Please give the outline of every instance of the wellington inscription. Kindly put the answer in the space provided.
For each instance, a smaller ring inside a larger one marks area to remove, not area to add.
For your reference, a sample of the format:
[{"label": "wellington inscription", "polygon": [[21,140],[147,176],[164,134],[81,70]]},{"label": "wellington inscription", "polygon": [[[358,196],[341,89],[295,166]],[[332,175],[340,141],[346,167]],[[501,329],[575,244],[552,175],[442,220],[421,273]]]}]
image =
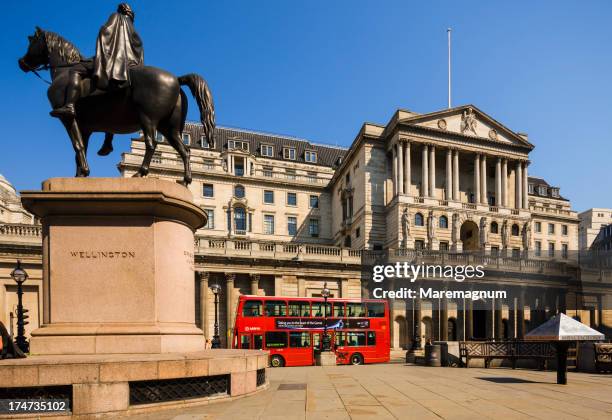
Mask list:
[{"label": "wellington inscription", "polygon": [[70,256],[81,259],[132,259],[136,257],[136,253],[133,251],[98,251],[91,250],[87,251],[70,251]]}]

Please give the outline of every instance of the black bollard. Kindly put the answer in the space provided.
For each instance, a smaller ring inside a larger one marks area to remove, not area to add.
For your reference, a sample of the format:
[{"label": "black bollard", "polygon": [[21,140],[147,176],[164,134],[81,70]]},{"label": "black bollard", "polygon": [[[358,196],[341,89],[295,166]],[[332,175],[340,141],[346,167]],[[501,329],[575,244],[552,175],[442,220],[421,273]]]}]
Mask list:
[{"label": "black bollard", "polygon": [[570,343],[561,341],[555,343],[556,352],[557,356],[557,384],[567,384],[567,356],[569,344]]}]

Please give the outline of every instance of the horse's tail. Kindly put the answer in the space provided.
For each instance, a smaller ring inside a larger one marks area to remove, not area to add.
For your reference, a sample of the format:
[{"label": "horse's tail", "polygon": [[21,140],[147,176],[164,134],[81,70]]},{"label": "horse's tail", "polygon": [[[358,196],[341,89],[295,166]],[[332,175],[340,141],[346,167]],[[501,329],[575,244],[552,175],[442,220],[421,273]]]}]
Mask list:
[{"label": "horse's tail", "polygon": [[196,101],[200,111],[200,119],[203,126],[204,134],[211,145],[214,145],[215,140],[214,136],[215,124],[215,114],[213,101],[211,93],[205,80],[197,74],[192,73],[178,77],[179,84],[188,86],[192,94]]}]

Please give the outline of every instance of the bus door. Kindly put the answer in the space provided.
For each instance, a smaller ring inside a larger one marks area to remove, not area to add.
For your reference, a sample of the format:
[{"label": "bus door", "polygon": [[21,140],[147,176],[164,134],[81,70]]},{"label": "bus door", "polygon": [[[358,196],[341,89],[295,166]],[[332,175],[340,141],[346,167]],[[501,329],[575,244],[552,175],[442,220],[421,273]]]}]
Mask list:
[{"label": "bus door", "polygon": [[291,331],[289,334],[289,343],[291,358],[290,365],[295,366],[302,366],[313,365],[314,363],[313,340],[310,332],[304,331]]}]

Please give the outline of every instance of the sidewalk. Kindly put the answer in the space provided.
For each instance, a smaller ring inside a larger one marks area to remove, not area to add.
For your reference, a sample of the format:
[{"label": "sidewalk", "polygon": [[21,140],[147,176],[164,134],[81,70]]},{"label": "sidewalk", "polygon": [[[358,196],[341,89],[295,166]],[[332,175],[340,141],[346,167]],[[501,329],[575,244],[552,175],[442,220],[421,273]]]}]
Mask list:
[{"label": "sidewalk", "polygon": [[601,419],[612,418],[612,375],[569,373],[567,386],[556,385],[556,372],[502,369],[489,369],[435,368],[391,363],[364,366],[308,367],[270,369],[271,389],[250,397],[177,412],[145,416],[154,419],[270,419],[433,419],[524,418],[563,419],[576,418]]}]

